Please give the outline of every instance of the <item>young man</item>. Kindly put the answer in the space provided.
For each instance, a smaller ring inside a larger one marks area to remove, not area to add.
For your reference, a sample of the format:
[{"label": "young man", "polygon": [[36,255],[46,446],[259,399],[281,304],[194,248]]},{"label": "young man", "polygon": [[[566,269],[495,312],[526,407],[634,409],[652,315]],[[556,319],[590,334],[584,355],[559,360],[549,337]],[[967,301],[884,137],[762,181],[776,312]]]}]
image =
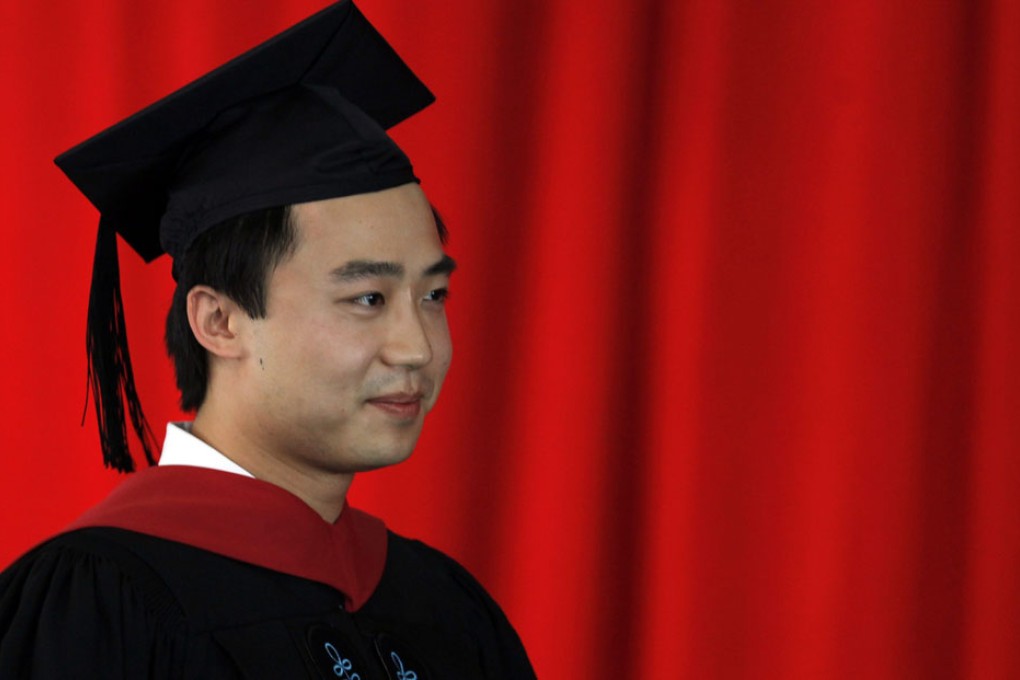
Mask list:
[{"label": "young man", "polygon": [[350,2],[342,1],[61,156],[56,161],[101,212],[89,313],[90,374],[106,463],[131,470],[125,424],[128,417],[152,461],[152,440],[137,400],[125,338],[116,261],[116,233],[147,259],[169,252],[178,284],[165,332],[185,410],[197,411],[193,423],[170,424],[158,466],[136,473],[62,535],[36,548],[0,576],[0,678],[392,678],[533,678],[524,649],[499,608],[461,566],[426,545],[390,534],[379,520],[346,505],[345,495],[355,473],[401,462],[411,453],[452,358],[443,302],[454,263],[442,250],[443,233],[405,155],[383,131],[431,103],[431,95]]}]

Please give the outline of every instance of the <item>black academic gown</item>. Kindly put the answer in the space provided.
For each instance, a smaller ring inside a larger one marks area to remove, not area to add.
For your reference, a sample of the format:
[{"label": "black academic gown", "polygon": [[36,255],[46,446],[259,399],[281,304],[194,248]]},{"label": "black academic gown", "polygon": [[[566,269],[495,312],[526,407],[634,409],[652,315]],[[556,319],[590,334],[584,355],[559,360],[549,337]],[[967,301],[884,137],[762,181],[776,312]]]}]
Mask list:
[{"label": "black academic gown", "polygon": [[274,486],[237,475],[196,468],[155,468],[136,474],[66,532],[31,551],[0,575],[0,678],[326,678],[407,680],[535,677],[523,647],[499,607],[458,563],[424,544],[389,533],[378,519],[346,507],[335,526],[325,523],[299,499]]}]

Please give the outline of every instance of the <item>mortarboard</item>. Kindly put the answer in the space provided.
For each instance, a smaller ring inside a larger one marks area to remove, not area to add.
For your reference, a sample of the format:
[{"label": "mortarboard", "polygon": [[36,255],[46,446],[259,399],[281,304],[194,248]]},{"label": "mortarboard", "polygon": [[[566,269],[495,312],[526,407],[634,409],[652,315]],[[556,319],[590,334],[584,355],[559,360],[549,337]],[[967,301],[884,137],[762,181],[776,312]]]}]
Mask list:
[{"label": "mortarboard", "polygon": [[424,108],[435,98],[349,0],[344,0],[327,8],[64,153],[54,161],[100,212],[87,324],[88,371],[106,464],[126,472],[134,468],[128,445],[124,404],[150,464],[154,461],[155,442],[138,401],[126,338],[117,259],[117,233],[148,262],[165,252],[175,258],[183,254],[198,235],[225,220],[261,209],[381,190],[416,181],[409,160],[384,131]]}]

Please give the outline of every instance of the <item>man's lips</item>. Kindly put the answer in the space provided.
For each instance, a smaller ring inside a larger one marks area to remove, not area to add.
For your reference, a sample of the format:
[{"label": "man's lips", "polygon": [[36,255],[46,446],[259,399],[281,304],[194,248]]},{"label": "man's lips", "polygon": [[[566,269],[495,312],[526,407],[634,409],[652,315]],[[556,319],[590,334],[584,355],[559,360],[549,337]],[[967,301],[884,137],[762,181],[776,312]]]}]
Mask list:
[{"label": "man's lips", "polygon": [[367,400],[368,403],[391,415],[401,418],[414,418],[421,412],[423,395],[417,392],[415,393],[395,393],[374,398]]}]

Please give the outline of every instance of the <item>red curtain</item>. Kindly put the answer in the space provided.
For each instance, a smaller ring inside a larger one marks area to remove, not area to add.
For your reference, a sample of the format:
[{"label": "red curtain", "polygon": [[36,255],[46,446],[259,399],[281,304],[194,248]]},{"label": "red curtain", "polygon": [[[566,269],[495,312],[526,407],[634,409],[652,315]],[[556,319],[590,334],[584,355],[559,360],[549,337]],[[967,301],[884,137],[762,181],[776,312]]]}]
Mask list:
[{"label": "red curtain", "polygon": [[[421,537],[460,558],[494,592],[518,627],[541,677],[740,678],[1020,678],[1020,273],[1020,3],[1008,0],[842,2],[675,0],[513,2],[362,0],[361,7],[435,91],[439,103],[395,131],[451,227],[451,251],[461,264],[449,305],[457,355],[443,397],[411,462],[357,479],[352,498],[403,533]],[[4,354],[0,565],[65,524],[119,481],[101,466],[92,412],[79,427],[85,392],[84,320],[96,214],[50,162],[55,154],[320,7],[325,0],[49,0],[0,4],[3,150],[0,348]],[[180,416],[160,333],[172,286],[166,261],[146,267],[125,248],[122,263],[131,346],[147,413],[155,424]]]}]

